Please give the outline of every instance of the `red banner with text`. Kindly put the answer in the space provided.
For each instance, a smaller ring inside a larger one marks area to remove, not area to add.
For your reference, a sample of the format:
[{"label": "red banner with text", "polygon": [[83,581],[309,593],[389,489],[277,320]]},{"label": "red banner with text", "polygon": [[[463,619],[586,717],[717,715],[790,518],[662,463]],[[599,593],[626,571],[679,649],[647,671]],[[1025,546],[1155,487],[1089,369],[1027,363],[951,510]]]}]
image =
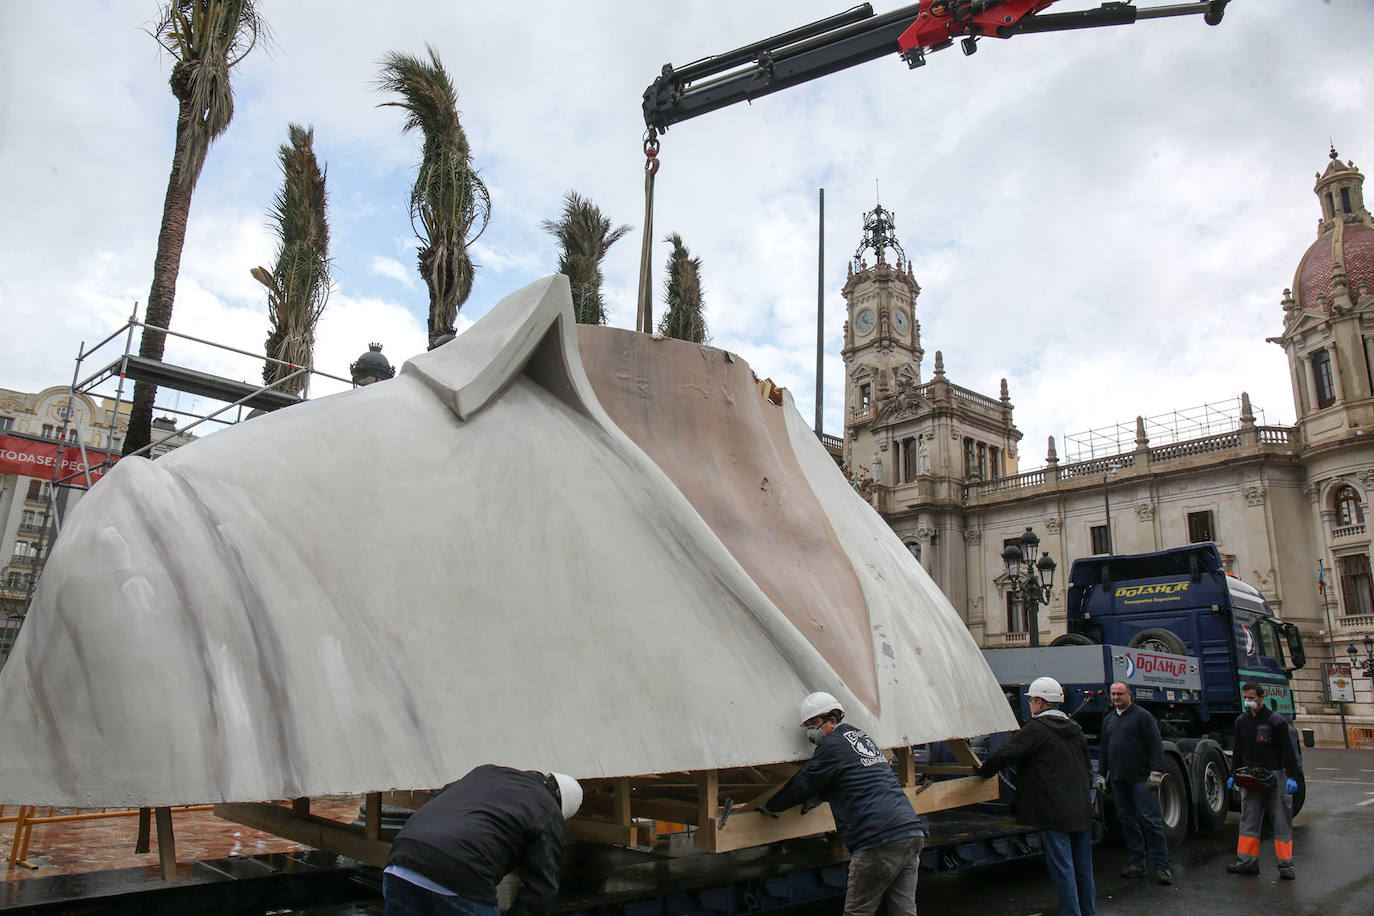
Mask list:
[{"label": "red banner with text", "polygon": [[[59,443],[51,440],[37,440],[7,435],[0,435],[0,473],[15,474],[46,480],[52,480],[54,466],[58,459]],[[86,476],[81,473],[86,467],[80,448],[74,443],[63,443],[61,450],[61,467],[58,475],[59,479],[80,474],[66,482],[80,486],[85,486]],[[106,451],[87,448],[86,455],[92,468],[90,475],[92,483],[99,479],[107,469],[99,466],[108,458]]]}]

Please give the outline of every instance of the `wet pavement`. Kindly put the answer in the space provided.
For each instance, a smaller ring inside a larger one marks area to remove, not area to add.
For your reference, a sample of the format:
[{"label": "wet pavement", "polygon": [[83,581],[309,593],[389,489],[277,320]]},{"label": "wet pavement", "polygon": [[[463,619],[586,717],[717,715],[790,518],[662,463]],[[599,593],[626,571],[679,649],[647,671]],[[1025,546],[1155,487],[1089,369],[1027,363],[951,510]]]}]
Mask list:
[{"label": "wet pavement", "polygon": [[[1304,749],[1304,764],[1308,787],[1305,809],[1294,821],[1294,858],[1299,878],[1293,882],[1278,879],[1271,840],[1264,839],[1261,854],[1262,875],[1255,877],[1230,875],[1224,867],[1233,860],[1239,815],[1233,812],[1224,829],[1215,835],[1195,834],[1172,850],[1174,886],[1161,886],[1145,879],[1122,879],[1118,874],[1128,863],[1125,848],[1110,839],[1096,849],[1094,860],[1099,913],[1157,916],[1161,913],[1231,916],[1369,916],[1374,913],[1374,752],[1330,749]],[[1041,861],[923,880],[917,894],[920,916],[1022,916],[1059,913],[1057,899]]]}]

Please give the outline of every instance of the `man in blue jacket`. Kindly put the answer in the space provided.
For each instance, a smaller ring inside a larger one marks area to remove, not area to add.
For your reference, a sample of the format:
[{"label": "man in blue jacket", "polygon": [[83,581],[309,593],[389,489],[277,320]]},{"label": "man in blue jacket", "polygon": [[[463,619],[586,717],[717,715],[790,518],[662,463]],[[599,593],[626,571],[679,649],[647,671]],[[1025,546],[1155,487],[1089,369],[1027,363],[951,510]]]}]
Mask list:
[{"label": "man in blue jacket", "polygon": [[904,792],[890,764],[876,743],[863,731],[842,721],[845,712],[837,699],[829,693],[815,692],[801,701],[801,724],[817,748],[811,760],[765,803],[766,814],[780,812],[817,796],[829,803],[839,837],[851,853],[844,916],[872,916],[885,901],[888,916],[915,916],[920,854],[924,844],[923,824]]},{"label": "man in blue jacket", "polygon": [[1121,873],[1123,877],[1138,878],[1147,874],[1147,856],[1154,866],[1157,882],[1166,885],[1172,884],[1169,850],[1156,794],[1164,778],[1163,745],[1157,722],[1152,714],[1134,703],[1132,693],[1124,682],[1115,682],[1108,688],[1112,710],[1103,719],[1100,742],[1098,789],[1103,790],[1109,781],[1131,864]]},{"label": "man in blue jacket", "polygon": [[523,883],[507,916],[546,916],[551,912],[561,876],[566,819],[574,816],[582,801],[581,786],[572,777],[484,764],[447,786],[411,816],[394,842],[383,877],[383,893],[387,916],[418,916],[422,914],[454,914],[462,916],[500,916],[497,906],[497,886],[508,873],[519,867]]}]

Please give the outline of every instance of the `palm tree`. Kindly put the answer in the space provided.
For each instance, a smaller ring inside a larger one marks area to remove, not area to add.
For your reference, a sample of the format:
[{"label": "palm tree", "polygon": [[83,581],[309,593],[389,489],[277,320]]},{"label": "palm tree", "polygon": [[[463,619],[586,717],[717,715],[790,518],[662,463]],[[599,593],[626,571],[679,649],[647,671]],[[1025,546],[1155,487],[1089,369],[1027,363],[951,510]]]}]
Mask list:
[{"label": "palm tree", "polygon": [[[267,26],[254,0],[171,0],[162,9],[151,35],[174,59],[169,85],[178,104],[173,161],[166,192],[150,291],[145,312],[145,326],[139,350],[141,356],[161,360],[167,336],[156,329],[169,327],[192,194],[212,141],[226,130],[234,114],[230,71],[253,49],[260,37],[267,38]],[[150,424],[157,386],[137,380],[123,454],[143,448],[150,440]]]},{"label": "palm tree", "polygon": [[557,238],[562,248],[557,269],[570,280],[576,320],[580,323],[605,324],[606,320],[602,290],[603,277],[600,265],[610,247],[631,229],[627,224],[612,228],[610,221],[594,203],[570,190],[564,197],[564,213],[558,221],[543,221],[542,226]]},{"label": "palm tree", "polygon": [[667,266],[665,289],[667,309],[657,329],[660,335],[704,344],[709,341],[704,314],[704,303],[701,285],[701,258],[692,256],[677,232],[664,238],[672,247]]},{"label": "palm tree", "polygon": [[421,241],[417,264],[429,290],[429,344],[454,331],[457,312],[471,292],[474,268],[467,249],[481,234],[491,218],[489,192],[472,166],[470,148],[459,119],[455,89],[435,50],[426,44],[429,60],[396,52],[386,55],[381,62],[380,90],[400,96],[400,100],[381,104],[403,108],[407,113],[403,131],[421,130],[424,137],[421,160],[410,200],[411,225]]},{"label": "palm tree", "polygon": [[[292,364],[266,363],[263,372],[264,383],[273,384],[293,373],[296,367],[313,365],[314,330],[330,293],[328,248],[329,236],[326,214],[326,179],[313,151],[313,129],[289,124],[289,143],[281,146],[279,152],[284,183],[273,203],[272,214],[279,242],[275,267],[271,272],[262,267],[252,268],[251,275],[267,289],[271,329],[265,344],[266,356]],[[307,388],[308,376],[298,376],[278,386],[278,390],[297,395]]]}]

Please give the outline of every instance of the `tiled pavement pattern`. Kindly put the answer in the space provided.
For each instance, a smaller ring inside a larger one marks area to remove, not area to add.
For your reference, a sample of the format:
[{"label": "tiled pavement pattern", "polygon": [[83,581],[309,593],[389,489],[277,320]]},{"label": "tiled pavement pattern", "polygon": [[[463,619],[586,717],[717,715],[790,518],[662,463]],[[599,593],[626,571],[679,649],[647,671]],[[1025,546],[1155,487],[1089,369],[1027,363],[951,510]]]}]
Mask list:
[{"label": "tiled pavement pattern", "polygon": [[[39,867],[32,869],[19,865],[6,868],[0,880],[12,881],[117,868],[159,865],[155,825],[149,854],[136,854],[137,816],[35,825],[26,861]],[[176,855],[179,862],[300,850],[305,846],[216,817],[211,811],[173,813]],[[361,799],[358,795],[313,799],[310,813],[349,823],[358,815]],[[5,823],[0,825],[0,864],[7,865],[13,839],[14,823]],[[17,806],[5,807],[4,815],[17,814]],[[72,809],[56,809],[55,814],[77,813]],[[46,815],[49,809],[40,807],[37,814]]]}]

